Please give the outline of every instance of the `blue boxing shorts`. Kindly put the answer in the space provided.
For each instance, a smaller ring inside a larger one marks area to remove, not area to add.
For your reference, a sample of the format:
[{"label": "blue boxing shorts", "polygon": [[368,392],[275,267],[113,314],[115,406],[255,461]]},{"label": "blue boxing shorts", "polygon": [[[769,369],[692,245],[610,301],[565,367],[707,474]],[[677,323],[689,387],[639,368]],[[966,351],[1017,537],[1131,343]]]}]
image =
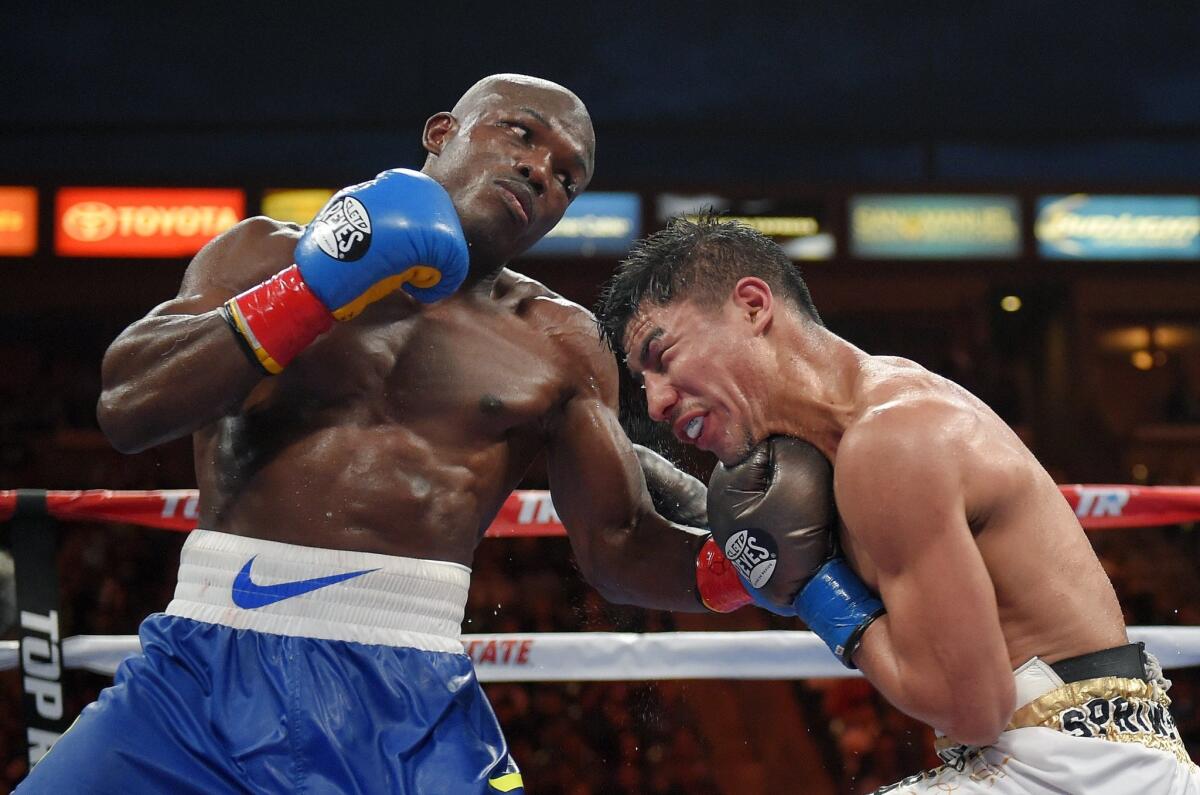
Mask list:
[{"label": "blue boxing shorts", "polygon": [[454,563],[304,547],[197,529],[184,545],[175,597],[164,613],[149,616],[140,627],[142,653],[123,662],[110,686],[80,716],[16,790],[21,793],[291,793],[523,793],[523,781],[459,638],[471,570]]}]

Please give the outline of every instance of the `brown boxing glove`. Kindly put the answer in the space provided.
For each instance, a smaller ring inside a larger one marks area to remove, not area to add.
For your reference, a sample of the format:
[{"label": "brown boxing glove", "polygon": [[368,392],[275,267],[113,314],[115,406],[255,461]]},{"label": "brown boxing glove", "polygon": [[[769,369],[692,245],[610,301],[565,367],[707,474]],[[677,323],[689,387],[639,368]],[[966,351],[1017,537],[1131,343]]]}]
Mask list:
[{"label": "brown boxing glove", "polygon": [[836,549],[836,509],[833,498],[832,469],[827,459],[812,445],[794,437],[772,436],[754,448],[745,460],[729,468],[719,463],[709,479],[707,505],[709,525],[717,545],[735,567],[760,606],[781,608],[789,615],[796,595]]},{"label": "brown boxing glove", "polygon": [[634,444],[633,448],[638,458],[655,510],[662,516],[672,522],[693,527],[707,527],[706,502],[706,487],[703,482],[683,471],[666,458],[654,451],[641,445]]}]

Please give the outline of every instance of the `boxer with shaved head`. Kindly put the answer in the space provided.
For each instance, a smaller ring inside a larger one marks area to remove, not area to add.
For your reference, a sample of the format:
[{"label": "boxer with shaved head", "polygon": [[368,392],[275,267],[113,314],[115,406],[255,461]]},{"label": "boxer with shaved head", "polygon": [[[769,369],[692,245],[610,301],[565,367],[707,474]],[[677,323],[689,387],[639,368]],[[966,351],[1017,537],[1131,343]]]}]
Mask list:
[{"label": "boxer with shaved head", "polygon": [[[702,610],[695,562],[706,536],[656,514],[638,461],[616,418],[617,367],[597,336],[591,313],[504,266],[551,230],[592,178],[596,144],[588,111],[578,97],[555,82],[519,75],[493,75],[472,86],[452,108],[428,118],[422,140],[427,155],[421,172],[395,169],[339,192],[307,228],[254,217],[213,241],[192,260],[177,295],[122,332],[105,355],[98,419],[114,446],[130,453],[191,434],[200,496],[199,527],[184,544],[174,601],[141,625],[142,654],[123,664],[114,682],[33,770],[21,792],[277,792],[512,793],[522,791],[522,779],[459,639],[474,550],[508,496],[540,453],[547,458],[552,496],[584,575],[609,599],[666,609]],[[657,457],[643,455],[648,478],[680,518],[703,518],[704,489]]]}]

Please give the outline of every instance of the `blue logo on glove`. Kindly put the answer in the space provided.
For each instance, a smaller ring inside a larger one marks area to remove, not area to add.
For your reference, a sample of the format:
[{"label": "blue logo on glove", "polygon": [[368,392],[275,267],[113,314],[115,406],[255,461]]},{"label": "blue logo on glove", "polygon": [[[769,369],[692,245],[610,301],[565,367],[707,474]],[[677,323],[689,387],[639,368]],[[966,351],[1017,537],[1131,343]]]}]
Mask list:
[{"label": "blue logo on glove", "polygon": [[257,555],[248,560],[237,575],[232,587],[232,597],[234,604],[243,609],[253,609],[262,607],[372,572],[378,569],[362,570],[324,577],[266,585],[257,585],[250,579],[250,570]]}]

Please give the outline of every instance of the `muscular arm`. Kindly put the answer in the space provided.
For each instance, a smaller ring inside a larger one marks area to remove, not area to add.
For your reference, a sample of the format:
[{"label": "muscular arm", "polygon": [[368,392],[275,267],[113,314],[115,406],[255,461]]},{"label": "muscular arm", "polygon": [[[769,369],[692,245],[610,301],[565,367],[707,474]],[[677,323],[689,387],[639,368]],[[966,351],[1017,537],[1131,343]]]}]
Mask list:
[{"label": "muscular arm", "polygon": [[574,350],[575,361],[587,370],[576,377],[577,391],[568,400],[548,431],[548,465],[551,493],[558,514],[566,528],[583,576],[609,601],[677,611],[705,612],[696,595],[696,559],[707,533],[670,523],[654,511],[638,460],[619,423],[616,411],[616,370],[611,355],[601,348],[590,319],[576,332],[567,334],[563,344]]},{"label": "muscular arm", "polygon": [[888,612],[868,628],[853,661],[895,707],[941,730],[956,741],[969,744],[993,743],[1010,718],[1014,707],[1015,689],[992,582],[966,520],[964,500],[964,459],[972,454],[947,431],[928,432],[941,425],[922,421],[918,409],[899,409],[899,416],[869,419],[841,441],[835,468],[836,497],[846,528],[857,549],[877,567],[881,597]]},{"label": "muscular arm", "polygon": [[189,434],[238,409],[263,378],[262,371],[249,360],[218,310],[225,300],[289,265],[296,240],[295,232],[267,218],[246,220],[205,247],[188,266],[177,298],[160,305],[125,330],[108,349],[102,362],[102,389],[97,412],[100,425],[114,446],[125,452],[136,452]]}]

